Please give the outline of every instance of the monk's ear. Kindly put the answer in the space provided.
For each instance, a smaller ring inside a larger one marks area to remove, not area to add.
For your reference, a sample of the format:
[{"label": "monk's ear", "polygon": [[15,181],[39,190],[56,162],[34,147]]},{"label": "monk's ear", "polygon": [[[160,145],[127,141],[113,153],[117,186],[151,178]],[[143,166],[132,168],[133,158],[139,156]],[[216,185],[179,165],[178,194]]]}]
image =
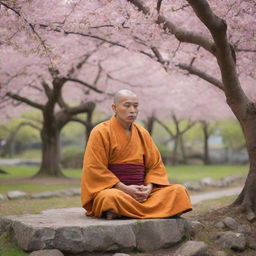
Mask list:
[{"label": "monk's ear", "polygon": [[114,104],[112,104],[112,109],[116,114],[116,105]]}]

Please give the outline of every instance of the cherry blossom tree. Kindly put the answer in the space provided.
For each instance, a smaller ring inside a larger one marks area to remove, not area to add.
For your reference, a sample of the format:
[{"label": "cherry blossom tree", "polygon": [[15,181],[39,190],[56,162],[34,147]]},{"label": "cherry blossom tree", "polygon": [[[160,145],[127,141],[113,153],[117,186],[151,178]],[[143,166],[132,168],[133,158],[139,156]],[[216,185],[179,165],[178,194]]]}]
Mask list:
[{"label": "cherry blossom tree", "polygon": [[[250,170],[243,191],[235,202],[241,209],[245,211],[249,220],[254,220],[256,216],[256,200],[254,196],[256,189],[256,150],[256,137],[255,133],[256,121],[256,110],[255,103],[256,93],[253,89],[255,82],[255,36],[256,26],[254,21],[255,17],[255,3],[251,0],[244,1],[238,0],[220,2],[216,0],[210,0],[211,8],[206,0],[169,1],[157,0],[104,0],[70,1],[15,1],[10,4],[2,0],[0,4],[4,5],[4,14],[0,19],[7,24],[1,31],[4,35],[4,44],[11,43],[13,47],[21,47],[24,52],[34,51],[44,54],[53,69],[57,59],[60,64],[60,75],[67,74],[65,58],[60,58],[63,54],[61,46],[65,39],[70,41],[71,45],[75,35],[80,38],[80,42],[86,44],[89,39],[104,43],[108,46],[107,53],[112,48],[127,49],[130,53],[136,52],[152,60],[156,60],[170,76],[169,85],[171,85],[173,77],[182,72],[183,79],[198,83],[198,77],[220,90],[225,96],[228,105],[240,123],[244,133],[250,161]],[[111,86],[116,87],[123,78],[133,84],[140,85],[144,83],[133,68],[126,73],[121,72],[119,76],[112,79]],[[125,64],[120,58],[115,65]],[[197,95],[195,99],[201,100],[201,95]],[[20,30],[24,35],[20,37]],[[81,48],[75,48],[78,52]],[[142,61],[139,57],[136,61]]]}]

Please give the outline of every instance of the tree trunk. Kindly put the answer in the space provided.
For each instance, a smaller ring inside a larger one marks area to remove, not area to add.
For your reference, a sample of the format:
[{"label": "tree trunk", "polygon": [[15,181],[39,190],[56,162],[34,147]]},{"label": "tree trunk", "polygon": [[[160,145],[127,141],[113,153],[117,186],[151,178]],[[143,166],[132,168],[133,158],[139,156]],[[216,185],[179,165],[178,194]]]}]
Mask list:
[{"label": "tree trunk", "polygon": [[256,120],[255,113],[251,115],[247,113],[247,117],[242,124],[243,130],[246,140],[246,145],[249,157],[250,166],[249,167],[249,172],[245,182],[244,188],[238,197],[232,205],[235,206],[239,206],[243,212],[245,212],[249,221],[255,221],[256,219],[256,185],[255,187],[256,181],[256,126]]},{"label": "tree trunk", "polygon": [[42,159],[40,168],[38,172],[35,176],[46,176],[59,177],[63,177],[64,175],[61,170],[60,161],[60,129],[56,128],[51,128],[51,129],[43,127],[42,132],[41,130],[42,148]]},{"label": "tree trunk", "polygon": [[94,108],[93,109],[87,112],[87,117],[86,124],[85,128],[86,126],[86,144],[87,144],[90,134],[94,126],[93,127],[92,119]]},{"label": "tree trunk", "polygon": [[172,165],[176,165],[177,163],[178,146],[179,141],[179,137],[177,136],[175,136],[174,141],[174,146],[173,153],[171,161]]},{"label": "tree trunk", "polygon": [[153,130],[155,119],[154,117],[148,117],[146,123],[145,121],[146,125],[146,128],[150,135],[152,136]]},{"label": "tree trunk", "polygon": [[209,132],[208,130],[209,126],[206,122],[202,122],[203,133],[204,139],[204,152],[203,159],[204,165],[210,165],[211,163],[209,153],[209,146],[208,142],[209,138]]},{"label": "tree trunk", "polygon": [[184,144],[183,136],[181,135],[179,139],[180,146],[182,157],[182,162],[183,164],[187,164],[187,159],[186,150]]}]

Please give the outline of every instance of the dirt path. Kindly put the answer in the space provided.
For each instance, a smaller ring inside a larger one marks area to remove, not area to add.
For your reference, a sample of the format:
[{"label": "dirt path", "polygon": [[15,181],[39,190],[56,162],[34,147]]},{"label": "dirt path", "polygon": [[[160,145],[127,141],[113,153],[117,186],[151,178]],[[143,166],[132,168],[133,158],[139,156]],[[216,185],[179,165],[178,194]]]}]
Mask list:
[{"label": "dirt path", "polygon": [[225,196],[229,196],[238,194],[241,192],[242,188],[241,186],[238,187],[228,188],[215,191],[207,192],[202,193],[194,195],[191,195],[191,198],[192,204],[197,204],[205,200],[214,199],[219,198]]}]

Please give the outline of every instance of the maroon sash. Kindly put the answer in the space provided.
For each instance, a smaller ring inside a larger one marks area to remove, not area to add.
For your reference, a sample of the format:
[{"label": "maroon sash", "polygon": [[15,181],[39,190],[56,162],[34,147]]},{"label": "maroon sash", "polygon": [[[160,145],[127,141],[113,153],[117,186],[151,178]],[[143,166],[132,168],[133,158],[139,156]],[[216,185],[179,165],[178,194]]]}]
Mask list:
[{"label": "maroon sash", "polygon": [[117,177],[122,182],[127,185],[142,185],[144,184],[145,168],[143,164],[129,164],[123,163],[125,164],[110,164],[108,167]]}]

